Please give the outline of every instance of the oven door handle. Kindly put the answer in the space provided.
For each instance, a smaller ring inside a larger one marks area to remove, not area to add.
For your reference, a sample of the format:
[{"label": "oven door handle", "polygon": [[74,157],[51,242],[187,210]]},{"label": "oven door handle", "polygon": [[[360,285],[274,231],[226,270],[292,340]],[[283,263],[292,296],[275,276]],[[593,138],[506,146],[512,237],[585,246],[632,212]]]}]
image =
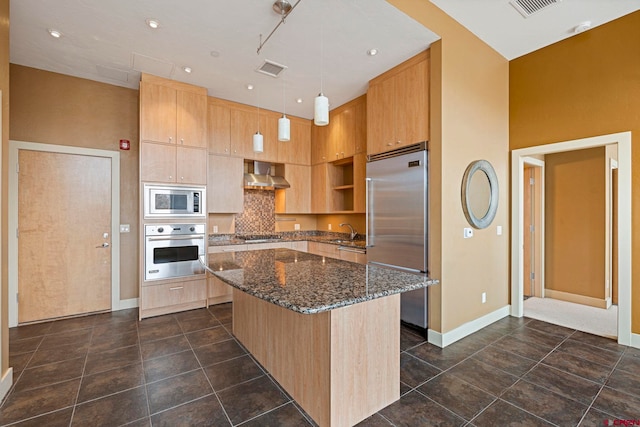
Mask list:
[{"label": "oven door handle", "polygon": [[147,240],[152,241],[157,241],[178,240],[193,240],[195,239],[200,240],[204,240],[204,236],[202,235],[187,235],[183,236],[177,236],[169,237],[171,236],[161,237],[147,237]]}]

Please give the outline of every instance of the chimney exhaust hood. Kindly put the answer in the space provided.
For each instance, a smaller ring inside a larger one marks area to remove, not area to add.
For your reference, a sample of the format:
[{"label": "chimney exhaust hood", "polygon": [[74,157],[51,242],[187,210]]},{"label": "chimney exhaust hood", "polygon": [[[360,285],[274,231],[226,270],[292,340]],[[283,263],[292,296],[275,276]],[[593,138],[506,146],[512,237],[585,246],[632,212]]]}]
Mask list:
[{"label": "chimney exhaust hood", "polygon": [[286,181],[284,177],[271,175],[271,171],[272,165],[267,162],[254,161],[254,162],[248,164],[249,173],[244,173],[244,187],[250,189],[263,189],[267,190],[276,189],[283,189],[290,188],[290,184]]}]

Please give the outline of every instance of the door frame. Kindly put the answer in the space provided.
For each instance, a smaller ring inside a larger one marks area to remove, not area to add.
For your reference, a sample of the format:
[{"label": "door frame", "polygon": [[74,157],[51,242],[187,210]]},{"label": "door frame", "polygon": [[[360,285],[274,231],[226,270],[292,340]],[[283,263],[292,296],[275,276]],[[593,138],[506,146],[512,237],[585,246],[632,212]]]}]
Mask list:
[{"label": "door frame", "polygon": [[614,144],[618,145],[618,200],[617,206],[618,234],[618,343],[625,345],[631,345],[632,336],[631,327],[631,277],[632,269],[631,248],[632,222],[631,207],[632,186],[631,181],[631,131],[618,133],[573,140],[519,149],[512,151],[511,176],[511,219],[512,229],[511,252],[511,315],[515,317],[522,317],[524,312],[523,303],[523,280],[522,276],[523,262],[522,244],[523,240],[523,221],[522,217],[523,201],[523,195],[521,190],[524,180],[523,170],[525,157],[591,148]]},{"label": "door frame", "polygon": [[[537,238],[538,245],[534,246],[535,254],[538,258],[536,271],[540,270],[538,280],[540,291],[540,297],[544,298],[545,294],[545,277],[544,273],[545,269],[545,184],[545,161],[532,157],[522,157],[523,165],[527,165],[540,170],[540,181],[536,185],[536,191],[540,201],[539,211],[533,214],[538,216],[539,223],[535,231],[534,242]],[[524,183],[524,175],[523,177],[523,185]],[[535,193],[533,197],[537,197]]]},{"label": "door frame", "polygon": [[17,235],[18,223],[18,177],[17,170],[19,150],[24,150],[103,157],[111,159],[111,259],[111,311],[119,309],[120,299],[120,240],[119,229],[120,207],[120,153],[115,151],[20,141],[9,140],[9,165],[10,171],[8,179],[8,199],[9,203],[8,216],[8,230],[16,230],[8,232],[8,315],[9,327],[14,327],[18,325],[18,304],[17,300],[18,286],[18,239]]}]

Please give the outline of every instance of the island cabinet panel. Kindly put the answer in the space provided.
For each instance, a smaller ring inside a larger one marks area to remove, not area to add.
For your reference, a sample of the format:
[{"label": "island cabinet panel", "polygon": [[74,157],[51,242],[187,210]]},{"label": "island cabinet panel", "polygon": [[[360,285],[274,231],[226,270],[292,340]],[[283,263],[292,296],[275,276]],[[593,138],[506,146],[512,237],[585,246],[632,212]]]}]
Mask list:
[{"label": "island cabinet panel", "polygon": [[400,298],[398,294],[315,314],[301,314],[251,296],[235,288],[233,294],[233,333],[238,339],[315,421],[319,426],[352,426],[400,398],[400,327]]},{"label": "island cabinet panel", "polygon": [[210,154],[209,157],[209,162],[207,186],[207,207],[209,213],[240,213],[244,210],[243,181],[244,167],[242,158]]},{"label": "island cabinet panel", "polygon": [[370,81],[367,96],[367,154],[374,154],[383,152],[424,141],[429,140],[429,50],[419,54]]},{"label": "island cabinet panel", "polygon": [[233,288],[223,282],[219,279],[213,276],[208,278],[207,306],[229,302],[233,301]]}]

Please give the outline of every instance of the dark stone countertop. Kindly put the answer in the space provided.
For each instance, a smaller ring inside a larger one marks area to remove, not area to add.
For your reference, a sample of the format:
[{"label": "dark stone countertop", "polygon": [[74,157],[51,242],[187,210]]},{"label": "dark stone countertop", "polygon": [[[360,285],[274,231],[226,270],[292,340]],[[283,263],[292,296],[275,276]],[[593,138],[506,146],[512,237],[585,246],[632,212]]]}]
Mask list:
[{"label": "dark stone countertop", "polygon": [[208,241],[209,246],[222,246],[247,244],[247,245],[263,243],[291,242],[300,241],[311,241],[336,245],[365,249],[366,241],[360,237],[353,240],[349,239],[348,234],[341,233],[319,232],[318,231],[309,233],[305,232],[295,233],[279,233],[280,238],[271,240],[267,242],[263,241],[252,242],[237,238],[233,235],[210,235]]},{"label": "dark stone countertop", "polygon": [[267,250],[230,252],[207,255],[209,271],[224,282],[253,296],[294,311],[306,314],[318,313],[394,294],[422,288],[439,283],[439,281],[422,276],[382,267],[355,263],[287,249],[266,249]]}]

